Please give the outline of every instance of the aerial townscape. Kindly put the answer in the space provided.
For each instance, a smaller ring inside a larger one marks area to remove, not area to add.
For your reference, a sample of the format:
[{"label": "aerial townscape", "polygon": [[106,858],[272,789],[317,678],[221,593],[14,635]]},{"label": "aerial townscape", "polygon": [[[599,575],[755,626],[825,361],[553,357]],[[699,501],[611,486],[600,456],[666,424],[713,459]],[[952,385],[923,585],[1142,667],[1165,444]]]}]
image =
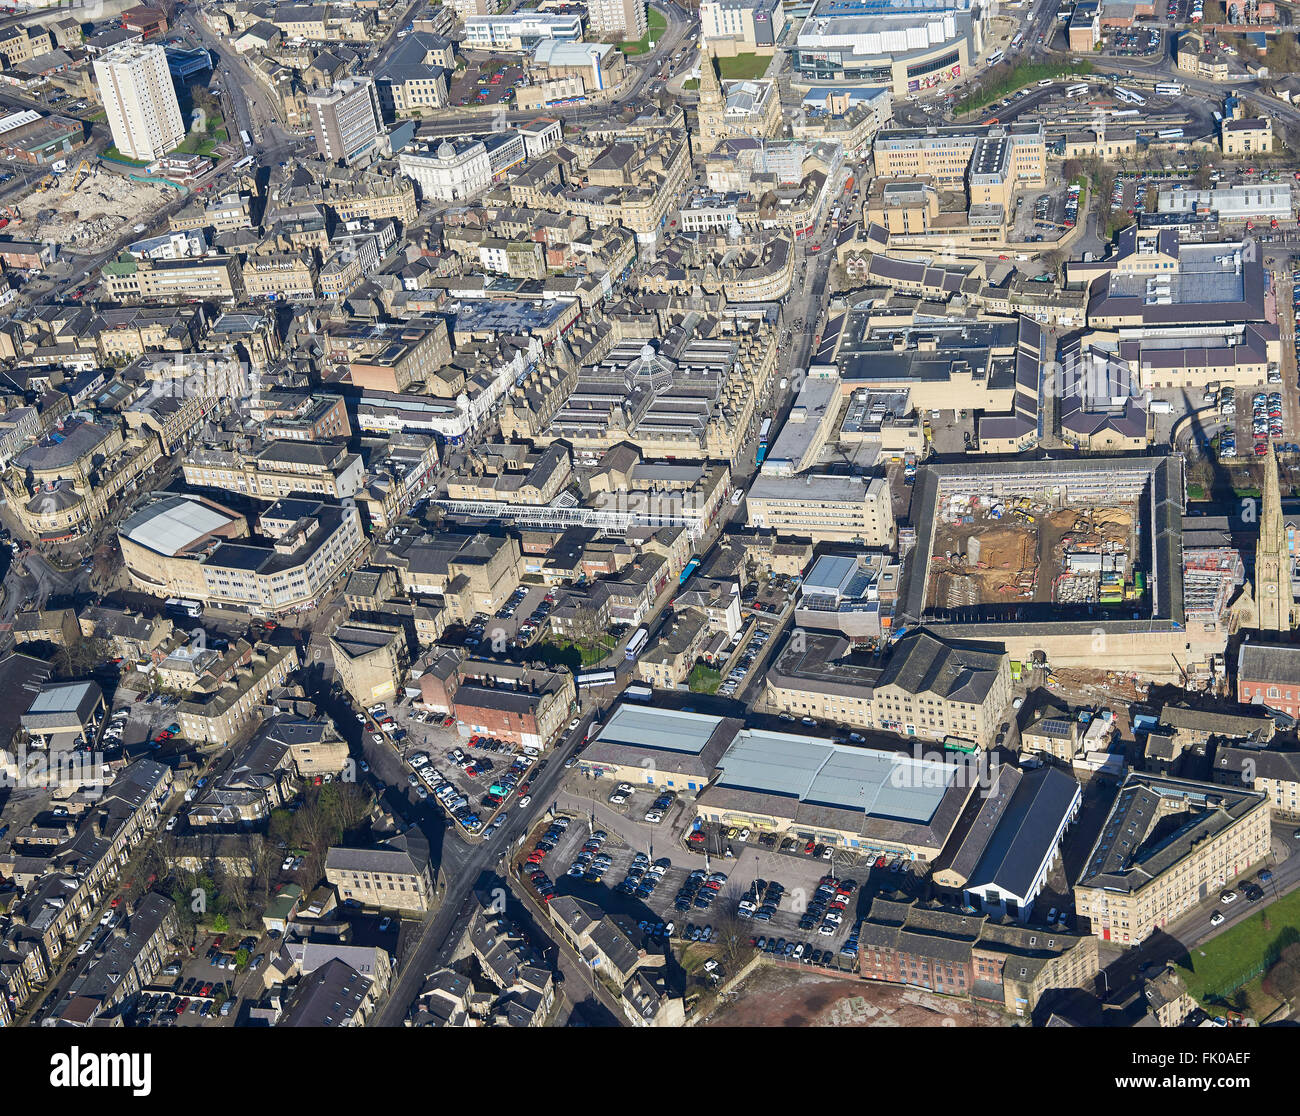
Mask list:
[{"label": "aerial townscape", "polygon": [[7,3],[0,24],[0,1027],[118,1029],[138,1050],[158,1028],[1097,1028],[1259,1028],[1300,1023],[1300,8],[1285,0],[205,0]]}]

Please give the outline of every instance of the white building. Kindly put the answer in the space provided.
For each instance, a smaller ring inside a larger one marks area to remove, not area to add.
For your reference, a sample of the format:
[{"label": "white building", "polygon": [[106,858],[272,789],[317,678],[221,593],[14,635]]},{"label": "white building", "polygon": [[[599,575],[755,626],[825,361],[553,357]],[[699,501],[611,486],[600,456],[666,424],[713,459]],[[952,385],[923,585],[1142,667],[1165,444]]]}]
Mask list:
[{"label": "white building", "polygon": [[112,49],[94,61],[95,75],[115,146],[122,154],[134,160],[153,161],[178,147],[185,138],[185,129],[163,47],[155,44],[127,43]]},{"label": "white building", "polygon": [[772,53],[787,21],[781,0],[703,0],[699,7],[700,23],[702,37],[712,53],[760,52]]},{"label": "white building", "polygon": [[1027,771],[1003,764],[973,825],[947,865],[936,866],[936,882],[948,885],[947,873],[952,873],[953,881],[961,881],[965,901],[979,910],[1025,922],[1033,916],[1035,902],[1046,885],[1051,868],[1059,861],[1064,833],[1079,812],[1083,794],[1079,783],[1070,775],[1052,766]]},{"label": "white building", "polygon": [[518,50],[532,49],[538,42],[548,39],[574,42],[583,40],[581,16],[529,11],[508,14],[475,16],[465,19],[465,49],[485,49]]},{"label": "white building", "polygon": [[589,27],[592,33],[605,38],[615,37],[624,41],[638,41],[648,33],[646,0],[588,0]]},{"label": "white building", "polygon": [[423,198],[449,202],[469,199],[485,191],[491,186],[493,175],[491,164],[485,144],[480,140],[458,147],[444,139],[436,148],[425,146],[409,148],[400,153],[399,170],[416,183]]}]

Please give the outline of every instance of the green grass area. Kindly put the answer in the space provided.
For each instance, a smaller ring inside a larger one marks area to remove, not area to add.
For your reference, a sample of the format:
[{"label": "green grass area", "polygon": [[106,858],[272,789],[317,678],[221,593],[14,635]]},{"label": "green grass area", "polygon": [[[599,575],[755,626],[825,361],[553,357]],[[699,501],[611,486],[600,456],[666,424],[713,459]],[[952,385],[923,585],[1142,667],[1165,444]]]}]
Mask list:
[{"label": "green grass area", "polygon": [[103,110],[99,110],[83,118],[91,123],[105,123],[107,120],[106,112]]},{"label": "green grass area", "polygon": [[754,54],[739,54],[732,57],[722,57],[717,59],[718,68],[721,78],[725,80],[746,80],[762,78],[771,62],[771,57]]},{"label": "green grass area", "polygon": [[1249,981],[1287,945],[1300,939],[1300,891],[1294,891],[1256,912],[1244,921],[1191,951],[1179,968],[1190,994],[1203,1005],[1230,990],[1233,983]]},{"label": "green grass area", "polygon": [[714,694],[722,683],[722,676],[720,672],[700,662],[693,668],[688,677],[689,688],[692,692]]},{"label": "green grass area", "polygon": [[[551,653],[557,661],[576,667],[586,668],[597,665],[603,661],[617,645],[617,641],[611,635],[605,634],[594,642],[582,640],[569,641],[563,640],[552,641],[545,645],[551,649]],[[537,645],[539,649],[544,645]]]},{"label": "green grass area", "polygon": [[979,87],[954,104],[953,111],[957,115],[982,109],[1026,87],[1048,78],[1061,78],[1076,75],[1086,75],[1092,71],[1092,65],[1087,60],[1068,64],[1054,63],[1020,63],[1009,68],[1002,66],[995,68]]},{"label": "green grass area", "polygon": [[699,78],[688,78],[682,84],[683,91],[693,91],[699,88]]},{"label": "green grass area", "polygon": [[147,161],[134,160],[126,156],[117,149],[114,145],[106,149],[101,157],[106,160],[134,167],[142,168],[148,165]]},{"label": "green grass area", "polygon": [[1189,483],[1187,487],[1187,495],[1189,500],[1199,501],[1206,499],[1206,493],[1204,487],[1199,484]]},{"label": "green grass area", "polygon": [[203,133],[190,133],[175,151],[176,154],[189,155],[211,156],[216,145],[217,141]]},{"label": "green grass area", "polygon": [[649,50],[650,41],[658,42],[667,26],[666,18],[657,10],[650,8],[648,14],[648,30],[646,36],[636,41],[627,41],[617,44],[617,48],[626,55],[633,56],[645,53]]}]

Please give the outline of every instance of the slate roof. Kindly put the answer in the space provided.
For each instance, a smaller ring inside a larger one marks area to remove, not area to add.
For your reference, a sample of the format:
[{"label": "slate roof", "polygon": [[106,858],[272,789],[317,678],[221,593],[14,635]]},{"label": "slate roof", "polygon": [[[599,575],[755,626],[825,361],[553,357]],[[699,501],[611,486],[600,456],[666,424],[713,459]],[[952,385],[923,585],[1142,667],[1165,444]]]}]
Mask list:
[{"label": "slate roof", "polygon": [[992,650],[986,645],[975,646],[946,642],[921,628],[905,635],[896,643],[882,672],[877,688],[894,685],[911,694],[931,693],[952,701],[977,704],[985,700],[996,681],[1005,655],[1005,650]]}]

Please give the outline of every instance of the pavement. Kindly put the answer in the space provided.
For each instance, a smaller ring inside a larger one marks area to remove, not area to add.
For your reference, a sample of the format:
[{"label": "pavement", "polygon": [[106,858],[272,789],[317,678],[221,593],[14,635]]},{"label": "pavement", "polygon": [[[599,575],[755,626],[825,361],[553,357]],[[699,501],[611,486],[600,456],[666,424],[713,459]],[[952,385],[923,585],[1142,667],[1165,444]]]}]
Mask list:
[{"label": "pavement", "polygon": [[[1296,855],[1298,842],[1291,835],[1296,824],[1274,822],[1272,849],[1265,863],[1255,866],[1222,888],[1214,887],[1206,900],[1160,929],[1146,941],[1125,950],[1103,968],[1100,980],[1104,987],[1118,988],[1137,974],[1144,965],[1168,962],[1181,963],[1201,946],[1267,907],[1272,902],[1300,886],[1300,855]],[[1246,881],[1256,879],[1263,868],[1271,870],[1274,879],[1263,885],[1266,899],[1252,904],[1241,897],[1226,906],[1219,899],[1219,893],[1227,887],[1240,888]],[[1209,920],[1215,910],[1224,914],[1224,921],[1215,927]]]},{"label": "pavement", "polygon": [[402,961],[386,1000],[372,1018],[370,1026],[400,1026],[429,973],[446,964],[459,938],[472,889],[483,875],[503,867],[510,852],[531,827],[543,804],[551,800],[565,772],[563,762],[584,738],[594,713],[592,709],[583,716],[582,723],[548,754],[549,766],[535,782],[532,792],[536,809],[511,811],[503,825],[492,837],[470,846],[458,839],[447,839],[440,813],[430,806],[418,822],[433,848],[443,848],[440,870],[448,884],[437,908],[424,920],[413,945]]}]

